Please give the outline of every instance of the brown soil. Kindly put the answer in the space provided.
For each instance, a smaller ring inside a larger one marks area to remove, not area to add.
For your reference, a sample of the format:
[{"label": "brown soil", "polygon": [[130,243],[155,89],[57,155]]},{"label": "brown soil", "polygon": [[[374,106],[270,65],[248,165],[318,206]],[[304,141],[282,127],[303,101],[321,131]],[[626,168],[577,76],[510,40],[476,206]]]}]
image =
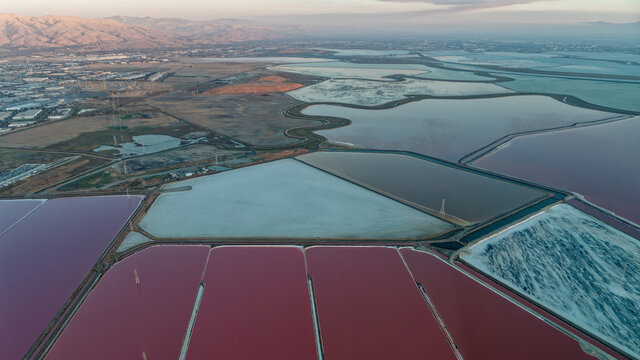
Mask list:
[{"label": "brown soil", "polygon": [[282,146],[292,144],[300,140],[283,135],[284,130],[297,127],[318,125],[321,123],[311,120],[297,119],[285,116],[282,111],[301,103],[278,93],[270,94],[241,94],[205,95],[193,96],[181,93],[176,93],[150,99],[146,103],[159,108],[180,119],[223,134],[250,144],[262,146]]},{"label": "brown soil", "polygon": [[271,76],[266,76],[256,79],[256,82],[268,82],[279,83],[283,83],[288,81],[288,79],[281,76],[273,75]]}]

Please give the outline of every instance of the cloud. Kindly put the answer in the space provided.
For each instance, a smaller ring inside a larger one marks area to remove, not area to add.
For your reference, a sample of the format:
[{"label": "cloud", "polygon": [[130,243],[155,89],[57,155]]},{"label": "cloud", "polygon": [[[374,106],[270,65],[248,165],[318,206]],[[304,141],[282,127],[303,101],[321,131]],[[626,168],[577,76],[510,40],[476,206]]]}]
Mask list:
[{"label": "cloud", "polygon": [[495,8],[528,3],[544,1],[546,0],[377,0],[384,2],[409,3],[426,3],[434,5],[439,5],[446,6],[446,8],[436,10],[436,12],[457,12],[462,11]]}]

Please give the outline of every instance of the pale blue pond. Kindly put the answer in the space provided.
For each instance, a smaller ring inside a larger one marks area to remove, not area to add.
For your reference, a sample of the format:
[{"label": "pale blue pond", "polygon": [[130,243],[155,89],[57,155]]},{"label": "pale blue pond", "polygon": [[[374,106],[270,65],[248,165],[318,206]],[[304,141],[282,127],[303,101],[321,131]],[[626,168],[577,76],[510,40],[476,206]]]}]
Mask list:
[{"label": "pale blue pond", "polygon": [[631,111],[640,112],[640,82],[620,82],[591,80],[536,76],[505,74],[507,76],[516,80],[498,83],[503,87],[520,92],[526,92],[568,95],[575,96],[581,100],[592,104],[610,108]]},{"label": "pale blue pond", "polygon": [[538,70],[545,70],[559,72],[632,76],[640,76],[640,67],[637,63],[639,56],[630,54],[618,53],[613,53],[606,55],[602,53],[573,53],[569,52],[561,53],[519,53],[497,52],[479,53],[452,52],[432,55],[438,60],[455,63],[478,65],[493,65],[511,68],[522,68]]},{"label": "pale blue pond", "polygon": [[96,152],[111,150],[117,150],[120,155],[130,156],[148,154],[166,150],[178,147],[181,143],[181,139],[166,135],[146,134],[148,135],[132,136],[133,142],[120,143],[118,147],[103,145],[92,150]]},{"label": "pale blue pond", "polygon": [[461,259],[560,316],[624,350],[636,357],[640,357],[640,327],[638,323],[640,310],[640,243],[631,237],[566,204],[562,204],[543,212],[524,222],[509,228],[470,247],[469,252],[461,255]]},{"label": "pale blue pond", "polygon": [[488,81],[493,79],[477,75],[472,72],[451,70],[438,68],[421,64],[372,63],[356,63],[350,62],[338,61],[336,62],[325,62],[298,64],[292,64],[273,66],[269,69],[280,71],[292,72],[310,75],[334,78],[354,78],[384,80],[386,76],[402,74],[414,76],[427,79],[444,80],[471,81]]},{"label": "pale blue pond", "polygon": [[327,62],[309,63],[293,64],[270,66],[271,70],[288,72],[332,78],[352,78],[369,79],[393,81],[385,77],[392,75],[416,75],[424,73],[427,70],[425,66],[420,64],[401,64],[361,63],[355,63],[349,62],[337,61],[335,62]]},{"label": "pale blue pond", "polygon": [[118,253],[122,253],[131,249],[137,246],[154,241],[139,232],[131,231],[125,237],[116,251]]},{"label": "pale blue pond", "polygon": [[451,224],[379,194],[292,159],[286,159],[178,182],[165,187],[165,189],[191,187],[191,190],[161,193],[139,225],[146,231],[157,237],[265,238],[321,238],[344,239],[415,239],[437,234],[452,228]]}]

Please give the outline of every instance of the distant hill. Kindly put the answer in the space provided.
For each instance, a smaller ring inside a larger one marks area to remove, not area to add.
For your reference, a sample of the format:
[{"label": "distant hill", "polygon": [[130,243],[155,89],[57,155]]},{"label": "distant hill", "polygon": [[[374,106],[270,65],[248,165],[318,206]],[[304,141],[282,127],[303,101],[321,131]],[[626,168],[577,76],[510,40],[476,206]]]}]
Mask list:
[{"label": "distant hill", "polygon": [[119,16],[107,18],[124,24],[139,26],[160,31],[167,31],[188,38],[190,41],[198,43],[221,43],[262,40],[272,40],[286,38],[307,33],[310,31],[298,26],[284,26],[278,27],[245,20],[233,19],[221,19],[206,21],[195,21],[176,18],[127,17]]},{"label": "distant hill", "polygon": [[303,34],[305,30],[298,27],[275,27],[242,20],[224,19],[209,21],[193,21],[174,18],[164,19],[125,17],[114,17],[102,19],[90,19],[67,16],[49,16],[33,17],[8,14],[0,14],[0,48],[30,49],[37,48],[70,47],[97,47],[105,49],[180,47],[195,45],[207,45],[248,41],[281,39]]}]

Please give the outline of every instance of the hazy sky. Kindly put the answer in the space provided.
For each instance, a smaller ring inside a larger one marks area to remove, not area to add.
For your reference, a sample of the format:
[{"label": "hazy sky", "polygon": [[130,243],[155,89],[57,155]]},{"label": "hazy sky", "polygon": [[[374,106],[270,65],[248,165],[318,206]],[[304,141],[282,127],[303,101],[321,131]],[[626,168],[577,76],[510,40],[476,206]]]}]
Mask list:
[{"label": "hazy sky", "polygon": [[13,1],[3,0],[0,4],[0,12],[28,15],[71,15],[87,17],[104,17],[116,15],[166,17],[180,17],[192,19],[212,19],[224,17],[245,18],[290,16],[294,20],[296,16],[305,15],[309,17],[322,14],[350,14],[369,17],[390,16],[407,16],[409,21],[466,22],[562,22],[601,21],[622,22],[640,21],[640,0],[177,0],[17,0]]}]

